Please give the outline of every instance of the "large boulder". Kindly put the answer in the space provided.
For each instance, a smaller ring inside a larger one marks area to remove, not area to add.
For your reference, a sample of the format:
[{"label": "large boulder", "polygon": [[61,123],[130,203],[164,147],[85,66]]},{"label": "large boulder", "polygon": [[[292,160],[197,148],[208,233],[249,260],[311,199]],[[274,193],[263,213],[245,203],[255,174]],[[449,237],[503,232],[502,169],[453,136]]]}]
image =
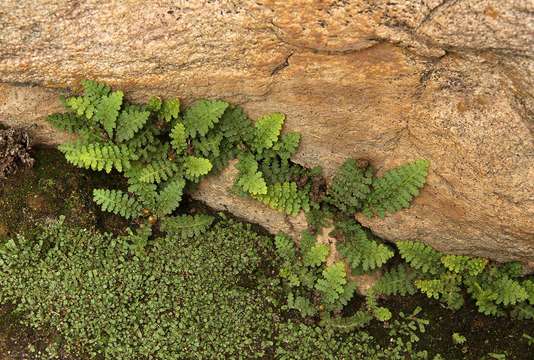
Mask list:
[{"label": "large boulder", "polygon": [[[134,99],[146,99],[149,95],[178,96],[187,102],[200,97],[218,97],[243,105],[252,117],[278,110],[288,115],[286,129],[303,133],[302,147],[294,160],[306,166],[322,165],[329,177],[347,157],[368,158],[379,172],[415,158],[430,159],[431,167],[428,184],[411,208],[384,219],[368,219],[358,214],[358,219],[380,236],[393,241],[403,239],[422,240],[443,251],[486,256],[498,260],[520,260],[534,267],[534,147],[533,143],[534,3],[516,0],[415,1],[278,1],[248,2],[233,1],[145,2],[60,1],[31,3],[9,0],[0,4],[0,121],[12,125],[30,125],[40,142],[51,144],[64,141],[66,137],[51,130],[42,120],[43,116],[60,108],[57,94],[77,87],[82,78],[101,80],[123,89]],[[223,184],[205,187],[203,199],[247,216],[252,213],[249,202],[236,203]],[[253,219],[260,222],[268,218],[256,213]],[[284,223],[280,217],[274,223]]]}]

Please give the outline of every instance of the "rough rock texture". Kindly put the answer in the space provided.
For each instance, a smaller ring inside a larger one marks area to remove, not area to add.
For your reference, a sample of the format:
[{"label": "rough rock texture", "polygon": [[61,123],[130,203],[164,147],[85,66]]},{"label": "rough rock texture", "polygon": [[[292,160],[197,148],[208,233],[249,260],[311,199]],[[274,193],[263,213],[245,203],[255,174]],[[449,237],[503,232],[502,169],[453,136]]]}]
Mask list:
[{"label": "rough rock texture", "polygon": [[[384,220],[358,218],[377,234],[391,240],[421,239],[441,250],[487,256],[499,260],[517,259],[534,263],[534,148],[532,134],[534,123],[534,2],[521,0],[492,0],[264,1],[260,3],[236,1],[143,2],[43,1],[31,4],[13,0],[6,0],[0,4],[0,105],[0,121],[10,124],[38,124],[35,130],[43,143],[63,142],[66,137],[48,131],[39,118],[59,107],[56,95],[63,89],[76,88],[82,78],[100,79],[125,90],[132,98],[145,98],[151,95],[179,96],[186,101],[201,97],[219,97],[242,104],[253,117],[265,112],[281,111],[287,114],[287,129],[301,131],[304,142],[295,160],[307,166],[322,165],[329,176],[346,157],[368,158],[380,171],[421,156],[432,161],[428,185],[412,207]],[[247,217],[251,214],[249,204],[231,205],[231,195],[219,193],[220,203]],[[213,191],[201,197],[213,203]]]}]

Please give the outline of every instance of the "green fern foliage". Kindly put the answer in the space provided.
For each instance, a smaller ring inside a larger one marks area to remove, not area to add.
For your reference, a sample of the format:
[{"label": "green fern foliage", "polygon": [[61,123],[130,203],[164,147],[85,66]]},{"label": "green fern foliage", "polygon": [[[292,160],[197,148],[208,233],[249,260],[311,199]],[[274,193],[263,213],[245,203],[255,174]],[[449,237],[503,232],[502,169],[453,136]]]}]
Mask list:
[{"label": "green fern foliage", "polygon": [[146,123],[150,115],[150,112],[140,110],[130,106],[123,110],[119,115],[117,120],[116,139],[117,142],[123,142],[132,139],[136,132],[138,132]]},{"label": "green fern foliage", "polygon": [[323,302],[327,304],[335,304],[344,292],[346,282],[347,283],[345,267],[343,262],[339,261],[327,267],[322,273],[322,278],[317,280],[315,287],[321,294]]},{"label": "green fern foliage", "polygon": [[288,295],[286,308],[291,309],[298,310],[303,317],[314,316],[317,312],[317,311],[313,303],[307,298],[299,295],[295,296],[291,291]]},{"label": "green fern foliage", "polygon": [[179,177],[178,179],[174,179],[166,183],[159,194],[158,200],[156,204],[156,214],[160,217],[171,214],[180,204],[182,198],[183,192],[185,185],[185,181]]},{"label": "green fern foliage", "polygon": [[102,210],[114,213],[115,214],[119,214],[127,219],[135,217],[139,215],[141,211],[141,206],[136,199],[119,190],[99,189],[93,189],[93,198],[96,203],[101,206]]},{"label": "green fern foliage", "polygon": [[254,131],[254,137],[252,143],[252,147],[257,153],[261,153],[263,150],[271,148],[275,143],[278,139],[285,119],[284,115],[280,113],[273,113],[262,117],[256,121]]},{"label": "green fern foliage", "polygon": [[347,259],[354,273],[368,272],[380,267],[388,261],[394,254],[392,250],[387,246],[376,241],[368,238],[366,233],[361,227],[348,237],[342,242],[337,245],[338,252]]},{"label": "green fern foliage", "polygon": [[404,296],[409,295],[413,295],[417,292],[417,288],[415,287],[414,282],[417,276],[416,273],[403,264],[401,264],[384,273],[373,288],[377,294],[388,295],[399,295]]},{"label": "green fern foliage", "polygon": [[172,217],[167,217],[162,220],[160,226],[160,230],[164,232],[169,236],[176,236],[182,238],[191,238],[200,235],[209,229],[214,220],[212,216],[202,214],[198,215],[184,215]]},{"label": "green fern foliage", "polygon": [[180,103],[179,99],[169,99],[161,102],[160,107],[155,106],[158,110],[159,117],[167,122],[171,122],[173,119],[177,119],[179,115],[180,109]]},{"label": "green fern foliage", "polygon": [[303,254],[303,264],[308,267],[319,266],[326,261],[330,251],[328,245],[320,243],[316,243],[308,249]]},{"label": "green fern foliage", "polygon": [[430,247],[420,242],[404,241],[398,241],[396,244],[402,258],[413,268],[421,271],[425,273],[437,274],[443,271],[443,267],[441,263],[441,254]]},{"label": "green fern foliage", "polygon": [[352,159],[347,159],[337,171],[333,179],[331,186],[328,188],[326,200],[343,212],[348,213],[353,213],[362,208],[364,202],[371,192],[372,176],[372,170],[370,167],[366,169],[358,167],[356,160]]},{"label": "green fern foliage", "polygon": [[186,178],[192,181],[197,181],[199,177],[208,174],[212,168],[212,164],[208,159],[191,156],[185,157],[184,164],[185,174]]},{"label": "green fern foliage", "polygon": [[183,121],[186,129],[186,133],[191,137],[196,137],[197,135],[204,136],[207,134],[209,130],[213,128],[215,124],[219,122],[219,120],[225,111],[229,104],[223,101],[215,100],[202,100],[197,102],[187,109],[185,112]]},{"label": "green fern foliage", "polygon": [[137,160],[138,157],[125,145],[101,144],[95,143],[89,144],[85,144],[81,142],[70,143],[60,145],[58,148],[65,156],[68,162],[78,167],[100,171],[105,170],[108,174],[114,168],[121,173],[124,169],[128,169],[131,165],[130,161]]},{"label": "green fern foliage", "polygon": [[86,124],[84,119],[74,113],[55,113],[57,114],[52,114],[47,117],[47,121],[54,127],[57,129],[71,133],[75,133],[81,130],[86,128]]},{"label": "green fern foliage", "polygon": [[446,268],[450,271],[456,273],[462,273],[467,272],[470,276],[475,276],[481,273],[487,265],[488,261],[487,259],[479,258],[473,258],[466,256],[452,255],[442,256],[441,261]]},{"label": "green fern foliage", "polygon": [[273,208],[274,209],[282,211],[290,215],[297,215],[301,209],[308,212],[310,208],[309,201],[309,197],[307,193],[298,189],[297,184],[293,182],[285,182],[281,184],[279,183],[267,187],[267,192],[264,194],[260,194],[254,195],[254,198]]},{"label": "green fern foliage", "polygon": [[373,317],[368,311],[358,310],[354,315],[346,317],[327,317],[321,320],[320,325],[326,328],[330,328],[336,331],[344,333],[349,333],[366,326],[370,323]]},{"label": "green fern foliage", "polygon": [[258,171],[258,165],[256,161],[251,153],[246,153],[239,156],[239,161],[236,165],[236,169],[240,172],[236,180],[236,186],[243,191],[250,194],[255,195],[266,194],[268,190],[264,179],[262,173]]},{"label": "green fern foliage", "polygon": [[229,144],[251,143],[254,137],[254,128],[249,118],[248,118],[240,107],[229,105],[220,120],[220,132]]},{"label": "green fern foliage", "polygon": [[135,169],[135,177],[139,182],[150,183],[159,183],[167,180],[173,176],[178,169],[177,165],[172,161],[166,159],[164,160],[156,160],[149,163],[140,167]]},{"label": "green fern foliage", "polygon": [[417,160],[415,161],[395,168],[388,171],[380,178],[373,180],[372,189],[364,204],[363,213],[369,217],[371,217],[375,214],[383,218],[388,213],[393,213],[401,209],[409,207],[412,199],[419,194],[419,190],[424,186],[428,172],[429,162],[425,160]]},{"label": "green fern foliage", "polygon": [[181,123],[176,123],[172,129],[169,135],[171,139],[171,144],[173,148],[177,154],[182,154],[187,147],[187,139],[185,126]]},{"label": "green fern foliage", "polygon": [[116,126],[116,123],[122,103],[123,99],[123,95],[122,91],[114,91],[108,95],[101,97],[98,103],[97,103],[94,116],[97,121],[102,124],[103,127],[108,134],[109,138],[113,138],[113,132]]}]

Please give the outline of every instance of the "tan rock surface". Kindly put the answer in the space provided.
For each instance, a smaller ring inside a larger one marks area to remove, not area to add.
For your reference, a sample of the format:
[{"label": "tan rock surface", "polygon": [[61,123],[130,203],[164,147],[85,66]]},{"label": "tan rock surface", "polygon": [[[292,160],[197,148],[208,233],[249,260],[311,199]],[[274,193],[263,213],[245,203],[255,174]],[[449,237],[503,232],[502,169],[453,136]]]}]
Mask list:
[{"label": "tan rock surface", "polygon": [[[307,166],[322,165],[329,176],[348,157],[368,158],[380,171],[421,156],[431,161],[430,181],[413,207],[383,220],[358,218],[379,235],[391,240],[406,239],[423,240],[442,250],[488,256],[500,260],[517,259],[534,263],[534,147],[533,143],[534,3],[520,0],[330,1],[265,1],[261,3],[237,1],[144,2],[46,1],[31,4],[10,0],[0,4],[0,122],[11,124],[38,124],[34,132],[43,143],[63,142],[66,137],[50,131],[40,118],[60,108],[56,96],[60,88],[75,88],[81,79],[90,78],[108,82],[138,99],[153,95],[178,96],[187,101],[201,97],[220,97],[243,105],[251,116],[278,110],[287,114],[287,129],[303,132],[303,144],[295,160]],[[232,196],[219,186],[218,204],[266,226],[268,222],[262,213],[252,214],[249,203],[235,204]],[[211,202],[215,191],[201,196]],[[270,220],[271,224],[283,224],[284,219]]]}]

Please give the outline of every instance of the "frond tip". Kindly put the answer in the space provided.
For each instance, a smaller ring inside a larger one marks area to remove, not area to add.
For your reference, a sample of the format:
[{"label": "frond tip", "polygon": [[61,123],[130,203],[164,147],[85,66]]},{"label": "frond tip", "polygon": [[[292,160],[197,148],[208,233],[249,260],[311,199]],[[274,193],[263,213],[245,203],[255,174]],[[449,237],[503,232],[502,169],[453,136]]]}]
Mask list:
[{"label": "frond tip", "polygon": [[141,210],[141,206],[136,199],[119,190],[99,189],[93,189],[93,199],[97,204],[101,206],[102,210],[118,214],[128,219],[138,216]]}]

